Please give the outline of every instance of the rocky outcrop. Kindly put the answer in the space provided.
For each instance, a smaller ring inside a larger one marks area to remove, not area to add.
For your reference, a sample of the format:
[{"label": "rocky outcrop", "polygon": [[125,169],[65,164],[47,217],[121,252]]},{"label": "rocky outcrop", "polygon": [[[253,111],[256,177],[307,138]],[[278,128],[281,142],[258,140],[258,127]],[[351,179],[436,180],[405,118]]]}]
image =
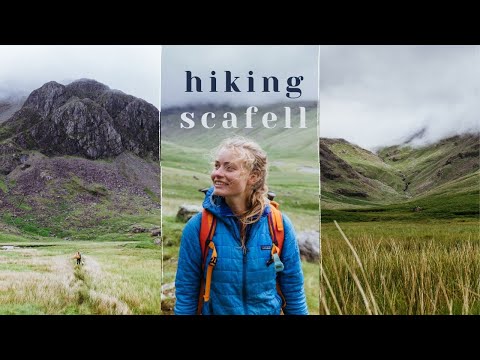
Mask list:
[{"label": "rocky outcrop", "polygon": [[367,198],[368,196],[368,194],[366,192],[362,191],[357,191],[349,189],[341,188],[335,190],[335,193],[346,196],[350,197],[354,197]]},{"label": "rocky outcrop", "polygon": [[69,84],[65,88],[66,92],[69,97],[75,96],[81,99],[87,98],[96,101],[102,94],[111,89],[106,85],[101,83],[94,80],[88,79],[80,79]]},{"label": "rocky outcrop", "polygon": [[172,283],[166,283],[161,286],[161,307],[162,313],[166,315],[169,314],[173,314],[174,304],[175,306],[176,296],[175,291],[176,291],[174,282],[170,282]]},{"label": "rocky outcrop", "polygon": [[30,94],[25,103],[23,107],[29,108],[35,110],[41,117],[45,118],[51,113],[53,109],[58,107],[62,105],[67,101],[68,95],[65,91],[65,86],[53,81],[44,84],[41,88],[35,90]]},{"label": "rocky outcrop", "polygon": [[115,156],[124,151],[120,134],[115,129],[111,118],[105,109],[89,99],[72,98],[65,104],[53,111],[50,116],[26,131],[15,136],[14,141],[22,147],[28,149],[32,148],[41,150],[47,155],[78,155],[92,159]]},{"label": "rocky outcrop", "polygon": [[6,143],[0,143],[0,174],[6,175],[10,173],[13,169],[22,164],[21,160],[22,154],[23,156],[21,149],[20,149],[12,143],[8,142]]},{"label": "rocky outcrop", "polygon": [[126,151],[147,159],[158,160],[159,156],[159,111],[154,106],[143,100],[116,90],[112,90],[107,86],[94,80],[82,79],[65,86],[53,81],[32,92],[21,109],[0,127],[0,140],[10,140],[24,149],[37,150],[47,155],[73,155],[93,159],[114,157]]},{"label": "rocky outcrop", "polygon": [[152,105],[141,99],[134,98],[113,120],[114,125],[120,134],[122,139],[122,145],[124,149],[128,150],[141,157],[148,157],[158,159],[159,147],[159,113]]}]

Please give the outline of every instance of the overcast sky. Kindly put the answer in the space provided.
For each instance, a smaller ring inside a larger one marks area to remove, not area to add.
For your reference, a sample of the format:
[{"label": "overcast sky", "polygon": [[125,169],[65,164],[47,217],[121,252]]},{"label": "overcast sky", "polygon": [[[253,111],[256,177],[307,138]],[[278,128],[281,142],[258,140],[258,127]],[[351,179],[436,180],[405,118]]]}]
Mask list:
[{"label": "overcast sky", "polygon": [[[292,77],[303,76],[304,80],[298,86],[302,92],[298,100],[316,100],[318,96],[318,46],[287,46],[233,45],[211,46],[204,45],[186,46],[171,46],[163,46],[162,55],[162,106],[182,105],[204,103],[227,103],[239,105],[257,105],[268,103],[293,101],[286,97],[287,78]],[[193,76],[199,77],[202,81],[202,92],[186,92],[186,71],[191,71]],[[264,76],[268,77],[273,76],[277,77],[279,81],[279,92],[262,93]],[[232,77],[240,77],[235,83],[241,92],[225,93],[226,71],[231,71]],[[217,80],[217,93],[210,92],[210,83],[211,71],[216,71],[215,76]],[[249,71],[253,71],[254,88],[255,92],[248,92]]]},{"label": "overcast sky", "polygon": [[320,65],[320,136],[325,137],[340,137],[367,148],[398,143],[423,127],[427,129],[423,142],[431,142],[455,134],[480,129],[480,46],[321,46]]},{"label": "overcast sky", "polygon": [[44,45],[16,46],[0,45],[0,98],[11,93],[24,93],[28,94],[45,83],[53,80],[65,85],[80,78],[90,78],[105,84],[111,88],[120,90],[128,94],[144,99],[159,108],[160,94],[161,46],[114,46],[110,45],[82,46],[48,46]]}]

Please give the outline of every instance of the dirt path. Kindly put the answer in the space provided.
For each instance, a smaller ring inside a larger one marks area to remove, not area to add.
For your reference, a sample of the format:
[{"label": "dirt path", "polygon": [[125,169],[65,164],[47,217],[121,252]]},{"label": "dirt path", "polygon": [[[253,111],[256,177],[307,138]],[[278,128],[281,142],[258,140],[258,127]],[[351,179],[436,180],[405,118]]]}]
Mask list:
[{"label": "dirt path", "polygon": [[113,295],[103,291],[97,285],[104,281],[107,274],[103,273],[100,263],[93,256],[82,256],[82,263],[78,266],[72,259],[70,265],[71,273],[72,277],[70,283],[70,287],[73,291],[75,295],[75,300],[79,307],[86,307],[90,310],[86,312],[94,314],[121,314],[123,315],[132,313],[127,304],[122,301]]}]

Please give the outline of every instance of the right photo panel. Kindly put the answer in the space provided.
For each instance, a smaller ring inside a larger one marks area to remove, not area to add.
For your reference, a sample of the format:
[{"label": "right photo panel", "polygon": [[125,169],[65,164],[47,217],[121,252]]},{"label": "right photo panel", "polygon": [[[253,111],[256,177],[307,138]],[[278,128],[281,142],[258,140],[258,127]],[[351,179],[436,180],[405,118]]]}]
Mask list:
[{"label": "right photo panel", "polygon": [[320,46],[320,135],[321,229],[320,314],[413,314],[480,314],[480,227],[479,219],[480,197],[480,66],[480,46],[472,46]]}]

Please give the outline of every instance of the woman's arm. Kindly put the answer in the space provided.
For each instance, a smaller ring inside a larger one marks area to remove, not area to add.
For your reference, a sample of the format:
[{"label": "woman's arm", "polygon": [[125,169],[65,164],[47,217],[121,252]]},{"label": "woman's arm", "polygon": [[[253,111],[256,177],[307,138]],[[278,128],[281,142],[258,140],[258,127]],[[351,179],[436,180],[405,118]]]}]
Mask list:
[{"label": "woman's arm", "polygon": [[303,275],[299,249],[294,228],[289,218],[283,213],[285,236],[282,252],[280,257],[284,265],[284,270],[278,274],[281,289],[286,301],[286,306],[283,312],[287,315],[308,315],[308,311],[304,286],[304,279]]},{"label": "woman's arm", "polygon": [[202,258],[199,239],[201,212],[190,219],[183,230],[180,246],[178,265],[175,282],[176,290],[176,303],[174,309],[175,315],[196,315],[200,288],[200,282],[202,277],[201,262]]}]

